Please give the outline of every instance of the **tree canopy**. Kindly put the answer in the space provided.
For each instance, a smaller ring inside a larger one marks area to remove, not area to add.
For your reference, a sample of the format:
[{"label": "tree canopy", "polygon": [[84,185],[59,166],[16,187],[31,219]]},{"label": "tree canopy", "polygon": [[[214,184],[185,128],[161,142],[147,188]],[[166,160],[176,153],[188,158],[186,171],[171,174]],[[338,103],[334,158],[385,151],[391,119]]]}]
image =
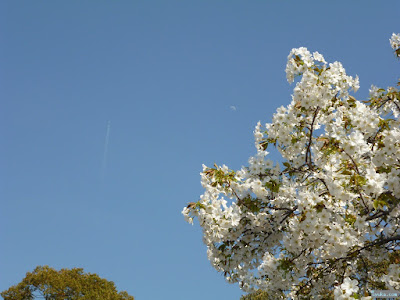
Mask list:
[{"label": "tree canopy", "polygon": [[[199,201],[191,203],[181,211],[190,224],[197,218],[203,231],[203,240],[207,247],[208,258],[215,269],[223,273],[229,283],[238,283],[244,291],[252,293],[246,299],[263,299],[269,296],[273,299],[371,299],[371,290],[388,289],[400,289],[400,94],[398,87],[382,88],[371,86],[369,99],[360,101],[350,94],[359,89],[359,79],[348,75],[340,62],[327,63],[321,54],[302,47],[290,51],[286,67],[287,80],[291,83],[296,81],[291,102],[287,107],[279,107],[271,122],[262,126],[259,121],[254,132],[257,154],[250,158],[248,166],[236,171],[224,166],[203,167],[201,182],[205,190]],[[400,34],[393,34],[389,42],[396,56],[400,58]],[[282,156],[281,161],[274,162],[268,158],[267,147],[275,147]]]},{"label": "tree canopy", "polygon": [[60,300],[66,299],[71,300],[77,299],[82,300],[86,299],[89,300],[134,300],[134,297],[123,291],[118,293],[113,282],[100,278],[97,274],[85,273],[82,268],[62,269],[59,271],[47,266],[37,266],[33,272],[28,272],[23,280],[18,284],[11,287],[7,290],[2,292],[1,295],[5,300],[29,300],[33,299]]},{"label": "tree canopy", "polygon": [[267,292],[260,290],[254,292],[244,296],[242,296],[240,300],[267,300],[274,299],[274,297],[270,297]]}]

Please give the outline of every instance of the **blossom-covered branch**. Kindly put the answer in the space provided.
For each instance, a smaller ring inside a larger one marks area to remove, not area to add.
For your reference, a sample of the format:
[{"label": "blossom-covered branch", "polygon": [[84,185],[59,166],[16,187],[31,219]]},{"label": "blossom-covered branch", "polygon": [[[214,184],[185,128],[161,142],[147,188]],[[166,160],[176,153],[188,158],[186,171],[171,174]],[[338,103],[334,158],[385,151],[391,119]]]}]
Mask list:
[{"label": "blossom-covered branch", "polygon": [[[250,292],[260,289],[277,296],[272,299],[346,299],[351,298],[368,299],[368,289],[400,288],[400,118],[400,90],[395,87],[384,89],[371,86],[369,100],[359,101],[351,94],[359,89],[359,79],[346,74],[345,70],[339,62],[327,63],[319,52],[310,53],[305,47],[290,51],[286,68],[287,79],[291,83],[296,80],[291,103],[286,107],[279,107],[271,122],[263,126],[258,122],[254,134],[257,153],[249,159],[248,166],[235,171],[225,166],[203,167],[201,182],[205,191],[198,202],[191,203],[182,210],[187,222],[193,223],[194,218],[198,219],[203,231],[208,257],[215,269],[222,272],[230,283],[237,282],[243,290]],[[277,163],[269,159],[267,150],[269,146],[277,147],[283,159]],[[393,34],[390,43],[396,55],[400,57],[400,35]]]}]

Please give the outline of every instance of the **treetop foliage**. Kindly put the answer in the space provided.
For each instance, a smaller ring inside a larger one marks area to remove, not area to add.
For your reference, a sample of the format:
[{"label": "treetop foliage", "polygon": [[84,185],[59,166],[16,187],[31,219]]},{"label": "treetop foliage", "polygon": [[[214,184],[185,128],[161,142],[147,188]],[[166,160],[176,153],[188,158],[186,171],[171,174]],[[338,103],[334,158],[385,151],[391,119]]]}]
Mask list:
[{"label": "treetop foliage", "polygon": [[77,299],[82,300],[133,300],[135,298],[124,291],[118,293],[113,282],[100,278],[97,274],[85,273],[82,268],[64,269],[58,271],[48,266],[37,266],[33,272],[28,272],[23,280],[18,284],[11,287],[7,290],[2,292],[1,295],[5,300],[30,300],[34,299],[59,300],[65,300],[63,299],[73,300]]}]

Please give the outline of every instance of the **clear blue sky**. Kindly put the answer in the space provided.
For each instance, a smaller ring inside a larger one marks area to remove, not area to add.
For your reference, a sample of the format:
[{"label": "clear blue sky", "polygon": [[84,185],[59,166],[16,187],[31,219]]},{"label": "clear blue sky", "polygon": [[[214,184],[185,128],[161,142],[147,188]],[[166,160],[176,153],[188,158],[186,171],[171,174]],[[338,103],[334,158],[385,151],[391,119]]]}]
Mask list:
[{"label": "clear blue sky", "polygon": [[[256,121],[269,122],[276,107],[289,104],[292,87],[286,81],[284,70],[288,53],[294,47],[304,46],[323,54],[328,61],[341,61],[350,75],[359,75],[361,88],[355,97],[365,98],[372,83],[385,87],[393,85],[400,76],[400,62],[395,59],[388,41],[393,32],[400,32],[400,1],[88,1],[10,1],[0,1],[0,93],[1,98],[0,155],[0,291],[17,283],[38,265],[49,265],[57,269],[79,267],[113,281],[119,290],[126,290],[138,300],[152,299],[239,299],[242,293],[237,285],[230,285],[209,265],[199,226],[186,224],[180,211],[188,202],[197,200],[202,191],[199,174],[202,164],[224,163],[233,168],[240,168],[254,152],[253,131]],[[105,170],[103,166],[108,120],[110,127]]]}]

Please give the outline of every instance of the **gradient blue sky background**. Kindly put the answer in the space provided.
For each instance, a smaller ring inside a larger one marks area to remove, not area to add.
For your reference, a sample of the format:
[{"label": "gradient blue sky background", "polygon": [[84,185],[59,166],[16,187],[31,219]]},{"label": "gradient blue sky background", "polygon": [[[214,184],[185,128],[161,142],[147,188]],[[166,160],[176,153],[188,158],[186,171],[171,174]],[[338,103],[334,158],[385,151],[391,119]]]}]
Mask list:
[{"label": "gradient blue sky background", "polygon": [[[294,47],[304,46],[323,54],[328,61],[341,61],[350,75],[359,75],[361,88],[356,97],[365,98],[372,83],[384,87],[394,84],[399,76],[400,62],[394,57],[388,41],[393,32],[400,32],[400,1],[88,1],[11,1],[0,1],[0,88],[1,94],[0,253],[0,291],[17,283],[38,265],[49,265],[57,269],[79,267],[113,281],[119,290],[126,290],[137,299],[239,299],[242,293],[237,285],[230,285],[209,265],[199,226],[186,224],[180,211],[188,202],[197,200],[202,191],[199,174],[202,164],[224,163],[234,169],[240,168],[255,151],[252,132],[257,121],[269,122],[276,107],[289,104],[292,87],[286,81],[284,70],[288,53]],[[108,120],[110,127],[106,169],[102,168]]]}]

